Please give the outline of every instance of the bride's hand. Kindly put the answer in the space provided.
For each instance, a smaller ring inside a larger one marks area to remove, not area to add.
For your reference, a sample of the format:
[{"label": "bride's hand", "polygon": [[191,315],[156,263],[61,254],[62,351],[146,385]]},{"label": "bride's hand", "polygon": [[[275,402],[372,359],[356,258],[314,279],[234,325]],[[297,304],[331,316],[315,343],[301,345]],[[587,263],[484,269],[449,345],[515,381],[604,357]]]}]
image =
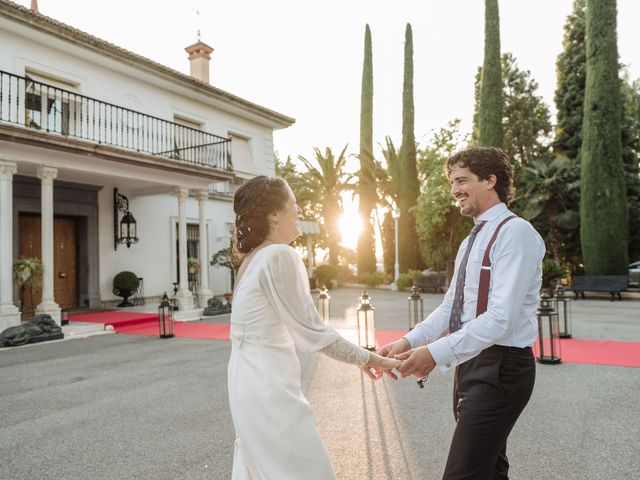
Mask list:
[{"label": "bride's hand", "polygon": [[402,361],[393,358],[383,357],[371,351],[369,359],[366,364],[361,367],[362,371],[372,379],[376,380],[382,377],[384,372],[388,372],[395,368],[399,367],[402,363]]}]

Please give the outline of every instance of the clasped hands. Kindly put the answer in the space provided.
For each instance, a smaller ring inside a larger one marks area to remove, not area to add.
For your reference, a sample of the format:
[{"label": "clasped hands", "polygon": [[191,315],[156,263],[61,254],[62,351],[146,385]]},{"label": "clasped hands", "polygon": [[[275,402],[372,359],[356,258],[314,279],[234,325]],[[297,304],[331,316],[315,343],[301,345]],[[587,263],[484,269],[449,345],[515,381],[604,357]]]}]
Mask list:
[{"label": "clasped hands", "polygon": [[[399,375],[404,378],[411,375],[421,378],[425,378],[435,368],[436,364],[427,346],[420,347],[412,349],[410,344],[406,338],[402,338],[392,343],[385,345],[377,350],[376,354],[372,354],[368,362],[361,368],[366,375],[375,380],[381,378],[385,373],[393,379],[397,380]],[[395,367],[396,372],[392,371]]]}]

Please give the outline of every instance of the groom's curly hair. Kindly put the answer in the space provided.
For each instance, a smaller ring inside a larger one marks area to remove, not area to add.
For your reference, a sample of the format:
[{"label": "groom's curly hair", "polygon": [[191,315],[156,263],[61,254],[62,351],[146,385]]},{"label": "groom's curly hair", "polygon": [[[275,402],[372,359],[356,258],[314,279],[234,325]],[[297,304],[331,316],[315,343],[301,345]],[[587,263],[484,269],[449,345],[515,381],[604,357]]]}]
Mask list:
[{"label": "groom's curly hair", "polygon": [[232,243],[235,256],[240,257],[248,253],[263,242],[269,233],[268,215],[284,208],[289,198],[286,181],[279,177],[272,177],[261,175],[251,179],[240,186],[235,192],[233,208],[236,215],[234,232],[232,238]]},{"label": "groom's curly hair", "polygon": [[513,175],[513,168],[506,153],[501,149],[493,147],[471,147],[456,153],[448,159],[445,165],[445,173],[448,179],[453,169],[457,167],[467,168],[481,180],[488,180],[491,175],[496,175],[496,182],[495,189],[501,201],[508,205],[512,201],[514,194]]}]

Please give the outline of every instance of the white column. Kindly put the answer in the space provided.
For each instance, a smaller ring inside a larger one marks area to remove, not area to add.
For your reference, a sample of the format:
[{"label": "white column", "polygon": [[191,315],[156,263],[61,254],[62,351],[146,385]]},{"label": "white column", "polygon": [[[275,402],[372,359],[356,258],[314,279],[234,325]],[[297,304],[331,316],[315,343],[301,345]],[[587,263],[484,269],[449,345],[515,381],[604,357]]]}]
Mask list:
[{"label": "white column", "polygon": [[177,188],[176,193],[178,200],[179,221],[178,230],[179,254],[180,264],[179,279],[179,289],[176,295],[178,299],[178,306],[181,311],[193,310],[193,297],[188,288],[188,269],[187,246],[186,211],[186,200],[189,194],[189,190],[185,188]]},{"label": "white column", "polygon": [[208,274],[209,270],[208,255],[208,240],[206,218],[206,207],[209,197],[209,191],[200,191],[195,195],[198,201],[199,211],[199,244],[200,256],[199,260],[200,266],[200,288],[198,292],[198,303],[201,308],[206,308],[208,300],[213,296],[208,284]]},{"label": "white column", "polygon": [[13,176],[17,170],[16,163],[0,160],[0,332],[11,326],[19,325],[21,316],[19,310],[13,303],[13,285],[12,278],[13,256],[13,199],[12,188]]},{"label": "white column", "polygon": [[54,234],[53,181],[57,176],[57,169],[45,166],[40,166],[37,171],[37,175],[41,180],[41,219],[42,231],[41,236],[42,254],[42,301],[36,308],[36,313],[48,314],[60,325],[61,321],[60,308],[54,299]]}]

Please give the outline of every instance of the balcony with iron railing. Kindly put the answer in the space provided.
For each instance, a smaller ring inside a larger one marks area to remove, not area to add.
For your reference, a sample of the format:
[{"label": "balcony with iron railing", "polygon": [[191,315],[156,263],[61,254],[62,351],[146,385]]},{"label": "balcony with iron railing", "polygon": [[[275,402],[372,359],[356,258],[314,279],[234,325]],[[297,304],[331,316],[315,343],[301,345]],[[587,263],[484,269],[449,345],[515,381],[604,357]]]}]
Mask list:
[{"label": "balcony with iron railing", "polygon": [[229,139],[89,97],[51,85],[33,80],[27,76],[19,76],[0,70],[0,121],[67,137],[71,137],[160,157],[168,158],[192,165],[207,166],[218,170],[232,171]]}]

